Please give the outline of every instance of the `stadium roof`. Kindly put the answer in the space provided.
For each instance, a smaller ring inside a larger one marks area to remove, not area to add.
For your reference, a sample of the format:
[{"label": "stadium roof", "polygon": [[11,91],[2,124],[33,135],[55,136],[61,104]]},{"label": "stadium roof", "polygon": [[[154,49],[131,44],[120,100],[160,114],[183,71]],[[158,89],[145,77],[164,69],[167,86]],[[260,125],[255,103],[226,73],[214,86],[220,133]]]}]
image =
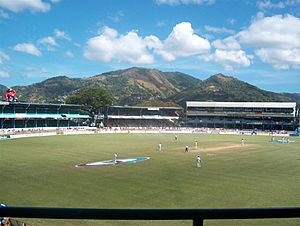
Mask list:
[{"label": "stadium roof", "polygon": [[295,109],[296,107],[296,102],[205,102],[191,101],[187,101],[186,104],[187,107],[230,107],[249,108],[291,108]]},{"label": "stadium roof", "polygon": [[9,119],[85,119],[91,118],[92,117],[88,115],[74,114],[37,114],[19,113],[5,113],[1,114],[0,112],[0,118]]},{"label": "stadium roof", "polygon": [[154,107],[148,106],[150,107],[142,106],[109,106],[109,108],[120,108],[135,109],[145,109],[152,110],[167,109],[182,110],[182,108],[180,107]]},{"label": "stadium roof", "polygon": [[60,104],[44,103],[38,103],[22,102],[6,102],[0,101],[0,105],[6,105],[23,106],[33,106],[48,107],[52,107],[56,108],[61,107],[67,107],[74,108],[87,107],[83,105],[69,104]]}]

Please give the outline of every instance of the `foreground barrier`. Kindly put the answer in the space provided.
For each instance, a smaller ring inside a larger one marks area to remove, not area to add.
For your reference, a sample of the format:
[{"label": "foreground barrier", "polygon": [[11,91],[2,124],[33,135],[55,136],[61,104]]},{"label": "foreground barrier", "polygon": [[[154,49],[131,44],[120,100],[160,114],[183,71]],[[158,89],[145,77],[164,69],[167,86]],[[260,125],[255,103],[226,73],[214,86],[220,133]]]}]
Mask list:
[{"label": "foreground barrier", "polygon": [[278,218],[300,218],[300,207],[270,208],[249,208],[227,209],[102,209],[80,208],[50,208],[28,207],[9,207],[0,207],[0,217],[36,218],[55,219],[81,219],[104,220],[192,220],[194,226],[198,226],[203,225],[204,220],[233,219],[255,219]]}]

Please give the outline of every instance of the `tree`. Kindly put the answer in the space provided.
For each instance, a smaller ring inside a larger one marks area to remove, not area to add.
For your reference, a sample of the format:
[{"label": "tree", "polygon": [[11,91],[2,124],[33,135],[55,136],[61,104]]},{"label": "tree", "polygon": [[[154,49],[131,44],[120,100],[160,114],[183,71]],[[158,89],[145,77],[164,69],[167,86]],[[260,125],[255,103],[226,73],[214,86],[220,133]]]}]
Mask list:
[{"label": "tree", "polygon": [[67,97],[66,102],[66,103],[71,104],[79,104],[83,105],[88,106],[92,109],[90,110],[96,114],[99,114],[104,106],[107,106],[112,105],[114,98],[112,94],[103,88],[86,88],[88,87],[81,89],[74,94]]}]

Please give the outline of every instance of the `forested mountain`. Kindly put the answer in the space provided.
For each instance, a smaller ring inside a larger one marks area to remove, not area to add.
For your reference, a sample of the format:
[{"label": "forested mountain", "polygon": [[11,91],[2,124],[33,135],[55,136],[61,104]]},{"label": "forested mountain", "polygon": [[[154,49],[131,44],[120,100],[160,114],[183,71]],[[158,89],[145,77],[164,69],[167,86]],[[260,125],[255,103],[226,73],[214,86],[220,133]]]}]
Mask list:
[{"label": "forested mountain", "polygon": [[254,101],[257,102],[283,102],[292,101],[292,99],[286,95],[281,94],[267,91],[260,89],[255,86],[239,80],[233,77],[226,76],[222,74],[216,74],[201,82],[194,86],[183,91],[168,98],[169,101],[175,101],[181,103],[189,100],[206,101],[222,101],[227,102],[231,101],[250,102]]},{"label": "forested mountain", "polygon": [[0,101],[4,98],[1,98],[5,95],[4,94],[7,89],[7,87],[3,85],[0,84],[0,94],[1,96]]},{"label": "forested mountain", "polygon": [[114,95],[116,104],[129,105],[133,105],[147,101],[157,99],[164,99],[181,91],[192,86],[200,80],[188,75],[178,72],[162,72],[155,69],[133,68],[128,68],[130,69],[114,71],[86,78],[69,78],[65,76],[61,76],[48,79],[42,82],[26,86],[19,86],[13,87],[17,92],[20,100],[34,102],[49,102],[55,100],[64,100],[67,96],[84,87],[103,87],[109,91]]},{"label": "forested mountain", "polygon": [[20,101],[39,102],[63,102],[68,96],[85,87],[101,87],[106,89],[113,94],[115,100],[113,104],[124,105],[144,105],[148,103],[158,103],[162,104],[163,102],[184,104],[186,100],[203,101],[271,101],[282,102],[295,101],[299,103],[300,97],[300,93],[276,93],[263,90],[257,87],[232,77],[226,76],[222,74],[216,74],[202,81],[192,76],[178,72],[163,72],[156,69],[150,69],[133,67],[128,69],[109,72],[85,78],[70,78],[66,76],[60,76],[51,78],[41,82],[26,86],[17,86],[13,87],[17,92]]}]

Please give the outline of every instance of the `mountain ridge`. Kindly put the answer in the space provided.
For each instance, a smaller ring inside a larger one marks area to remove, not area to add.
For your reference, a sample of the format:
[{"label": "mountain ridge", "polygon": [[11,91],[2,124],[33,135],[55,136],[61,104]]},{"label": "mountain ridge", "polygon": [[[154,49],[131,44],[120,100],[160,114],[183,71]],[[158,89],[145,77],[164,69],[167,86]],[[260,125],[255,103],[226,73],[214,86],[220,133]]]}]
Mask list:
[{"label": "mountain ridge", "polygon": [[203,101],[219,101],[232,102],[230,101],[251,102],[253,101],[258,102],[268,102],[272,101],[279,102],[285,102],[293,100],[290,97],[277,93],[263,90],[251,84],[241,81],[234,77],[230,76],[226,76],[222,74],[216,74],[201,82],[194,86],[183,91],[168,98],[168,101],[174,101],[178,102],[182,104],[186,101],[192,100]]},{"label": "mountain ridge", "polygon": [[66,76],[59,76],[47,79],[41,82],[32,84],[27,86],[17,86],[13,87],[17,92],[20,101],[39,102],[51,102],[53,101],[64,102],[67,96],[74,93],[80,89],[86,87],[103,87],[112,93],[116,99],[114,104],[125,105],[139,105],[147,102],[151,103],[157,100],[165,102],[170,102],[179,103],[183,106],[186,100],[203,101],[244,101],[242,102],[256,101],[260,102],[264,101],[287,102],[295,101],[300,103],[300,93],[277,93],[264,90],[231,76],[227,76],[220,73],[211,76],[205,80],[201,80],[189,75],[179,72],[163,72],[157,69],[151,69],[136,67],[125,69],[107,72],[89,77],[81,78],[70,78]]}]

